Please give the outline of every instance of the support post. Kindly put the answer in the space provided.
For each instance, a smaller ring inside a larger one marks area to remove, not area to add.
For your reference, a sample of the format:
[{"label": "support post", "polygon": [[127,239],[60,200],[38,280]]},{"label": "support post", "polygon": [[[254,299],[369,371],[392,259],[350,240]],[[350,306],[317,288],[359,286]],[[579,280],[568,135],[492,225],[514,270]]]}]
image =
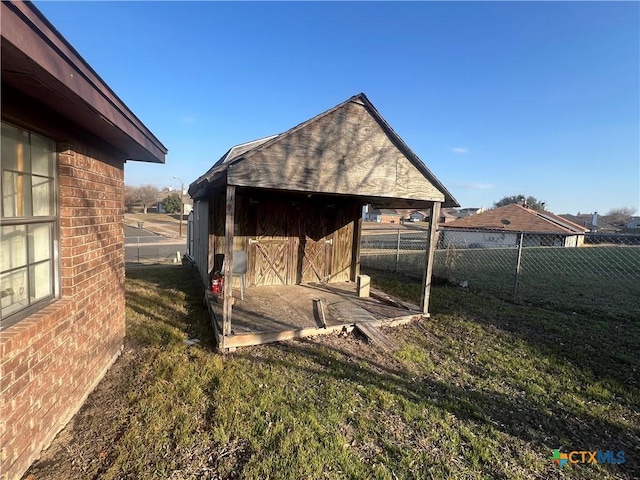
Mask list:
[{"label": "support post", "polygon": [[396,253],[395,272],[397,273],[399,270],[400,250],[400,247],[401,233],[400,229],[398,227],[397,234],[396,249]]},{"label": "support post", "polygon": [[524,233],[520,233],[519,236],[517,259],[515,272],[514,281],[513,300],[515,301],[517,296],[519,285],[519,279],[521,266],[521,262],[523,243],[523,239]]},{"label": "support post", "polygon": [[184,207],[184,203],[182,194],[182,190],[181,192],[180,199],[180,209],[181,207],[180,214],[179,232],[179,236],[182,237],[183,231],[183,219]]},{"label": "support post", "polygon": [[428,316],[428,310],[430,295],[430,291],[432,279],[433,262],[436,243],[437,226],[440,210],[440,202],[433,201],[431,205],[429,219],[429,227],[426,247],[425,252],[425,269],[422,283],[422,287],[420,308],[424,315]]},{"label": "support post", "polygon": [[233,284],[232,280],[233,256],[234,225],[235,217],[235,186],[227,185],[226,192],[225,240],[224,275],[223,302],[223,326],[222,331],[223,337],[222,348],[225,348],[225,337],[231,334],[231,322],[232,312],[233,292],[232,288]]},{"label": "support post", "polygon": [[362,209],[358,204],[359,212],[359,217],[354,220],[353,240],[352,245],[351,276],[351,281],[355,282],[360,274],[360,261],[361,243],[362,221]]}]

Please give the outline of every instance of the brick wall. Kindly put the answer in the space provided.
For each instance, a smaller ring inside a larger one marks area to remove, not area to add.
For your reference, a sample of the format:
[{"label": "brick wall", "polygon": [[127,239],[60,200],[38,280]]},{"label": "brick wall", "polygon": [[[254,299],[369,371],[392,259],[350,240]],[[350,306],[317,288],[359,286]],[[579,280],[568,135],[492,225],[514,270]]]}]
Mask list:
[{"label": "brick wall", "polygon": [[79,408],[120,352],[125,331],[124,313],[124,240],[123,217],[124,191],[124,161],[114,160],[100,151],[75,143],[58,144],[60,237],[60,299],[0,333],[0,471],[5,479],[18,478],[48,445]]}]

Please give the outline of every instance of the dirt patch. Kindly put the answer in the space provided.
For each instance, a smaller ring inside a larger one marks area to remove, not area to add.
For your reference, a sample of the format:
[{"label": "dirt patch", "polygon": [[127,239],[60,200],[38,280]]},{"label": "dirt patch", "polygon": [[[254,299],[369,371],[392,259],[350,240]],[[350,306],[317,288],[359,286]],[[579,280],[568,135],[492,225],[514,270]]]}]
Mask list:
[{"label": "dirt patch", "polygon": [[[135,397],[140,389],[144,388],[145,379],[156,354],[157,349],[127,339],[123,352],[78,412],[25,474],[23,480],[79,480],[103,478],[113,462],[113,452],[121,437],[126,434],[132,417],[130,399]],[[236,467],[252,454],[247,442],[234,440],[215,452],[207,450],[196,452],[174,452],[178,455],[193,457],[193,463],[186,468],[171,472],[170,479],[194,478],[194,473],[199,478],[237,478]],[[281,349],[307,342],[316,347],[323,347],[342,354],[352,362],[365,362],[381,373],[402,370],[402,364],[392,356],[370,345],[364,337],[356,333],[329,335],[280,343]],[[257,358],[274,346],[265,345],[240,350]],[[353,444],[359,450],[366,449],[367,445]],[[394,334],[392,330],[386,330],[386,334]]]},{"label": "dirt patch", "polygon": [[25,474],[25,480],[48,479],[76,479],[99,478],[104,467],[109,465],[111,451],[127,428],[128,412],[129,407],[127,399],[130,392],[135,391],[144,381],[144,373],[142,369],[146,357],[151,353],[145,348],[132,342],[126,342],[123,352],[99,384],[87,399],[79,411],[56,437],[49,447]]}]

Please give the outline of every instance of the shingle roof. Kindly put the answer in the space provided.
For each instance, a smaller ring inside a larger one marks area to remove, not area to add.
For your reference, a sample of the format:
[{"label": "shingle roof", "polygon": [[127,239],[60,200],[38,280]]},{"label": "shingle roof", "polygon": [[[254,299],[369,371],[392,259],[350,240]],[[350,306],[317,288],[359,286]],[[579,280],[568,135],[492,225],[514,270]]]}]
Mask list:
[{"label": "shingle roof", "polygon": [[602,217],[598,216],[597,219],[597,225],[592,224],[593,216],[592,214],[571,215],[572,214],[561,214],[559,216],[578,225],[584,226],[587,229],[594,231],[602,230],[611,231],[619,231],[619,228],[607,222],[602,220]]},{"label": "shingle roof", "polygon": [[537,233],[552,233],[566,235],[586,233],[587,229],[547,211],[537,211],[515,204],[510,204],[457,220],[446,224],[446,228],[479,229],[483,229]]}]

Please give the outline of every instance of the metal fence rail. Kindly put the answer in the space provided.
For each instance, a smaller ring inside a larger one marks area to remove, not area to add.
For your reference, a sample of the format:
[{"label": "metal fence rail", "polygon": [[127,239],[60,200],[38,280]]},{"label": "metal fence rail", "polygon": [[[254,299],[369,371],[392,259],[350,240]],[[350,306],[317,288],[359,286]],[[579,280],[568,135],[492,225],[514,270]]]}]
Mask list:
[{"label": "metal fence rail", "polygon": [[[434,258],[433,273],[434,281],[493,294],[501,298],[578,312],[598,310],[609,313],[640,318],[640,235],[589,235],[572,238],[541,234],[486,231],[467,232],[448,236],[446,228],[438,231],[438,243]],[[427,232],[401,229],[391,230],[363,230],[361,249],[361,264],[366,267],[398,272],[421,278],[424,269]]]}]

